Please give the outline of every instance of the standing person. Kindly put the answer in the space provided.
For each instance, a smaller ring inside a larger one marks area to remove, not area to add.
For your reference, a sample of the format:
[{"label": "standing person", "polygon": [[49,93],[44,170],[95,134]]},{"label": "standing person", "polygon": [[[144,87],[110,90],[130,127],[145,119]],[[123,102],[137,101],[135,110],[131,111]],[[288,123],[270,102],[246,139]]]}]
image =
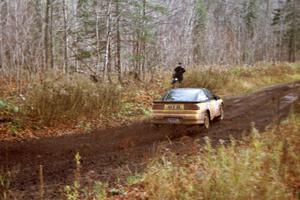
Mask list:
[{"label": "standing person", "polygon": [[185,70],[181,62],[179,62],[178,65],[174,70],[173,78],[172,83],[173,84],[174,84],[178,81],[180,84],[183,80],[183,75],[185,72]]}]

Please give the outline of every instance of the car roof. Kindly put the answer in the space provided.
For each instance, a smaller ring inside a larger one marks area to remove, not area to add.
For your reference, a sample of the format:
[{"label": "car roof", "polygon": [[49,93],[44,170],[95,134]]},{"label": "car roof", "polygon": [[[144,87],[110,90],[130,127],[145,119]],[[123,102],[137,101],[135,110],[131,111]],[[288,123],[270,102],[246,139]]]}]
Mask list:
[{"label": "car roof", "polygon": [[174,92],[179,91],[189,91],[198,92],[203,91],[208,89],[205,88],[175,88],[177,89],[172,89],[168,91],[176,91]]}]

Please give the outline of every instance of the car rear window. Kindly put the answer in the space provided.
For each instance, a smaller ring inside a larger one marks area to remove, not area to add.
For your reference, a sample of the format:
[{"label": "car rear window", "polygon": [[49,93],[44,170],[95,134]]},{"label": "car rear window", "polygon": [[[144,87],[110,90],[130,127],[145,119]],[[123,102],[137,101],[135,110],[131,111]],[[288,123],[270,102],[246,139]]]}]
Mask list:
[{"label": "car rear window", "polygon": [[208,99],[203,90],[172,90],[167,93],[167,94],[163,96],[162,101],[172,101],[187,102],[200,101],[204,101],[208,100]]}]

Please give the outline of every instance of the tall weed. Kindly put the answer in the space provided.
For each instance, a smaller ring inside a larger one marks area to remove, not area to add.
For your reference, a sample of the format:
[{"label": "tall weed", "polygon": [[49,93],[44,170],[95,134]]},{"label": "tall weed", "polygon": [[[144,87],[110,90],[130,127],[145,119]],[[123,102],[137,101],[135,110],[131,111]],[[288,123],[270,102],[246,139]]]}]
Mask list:
[{"label": "tall weed", "polygon": [[32,117],[38,118],[41,122],[49,124],[61,120],[69,120],[76,119],[81,116],[85,116],[108,115],[112,114],[120,108],[121,96],[121,92],[118,86],[119,85],[95,83],[86,77],[79,75],[76,75],[65,78],[59,78],[51,77],[39,84],[35,83],[27,95],[27,105],[29,113]]},{"label": "tall weed", "polygon": [[239,93],[250,92],[263,86],[278,83],[286,82],[290,82],[294,80],[299,80],[300,68],[300,63],[292,65],[293,64],[284,64],[272,65],[268,64],[253,66],[244,66],[226,67],[222,66],[214,67],[204,67],[206,66],[199,67],[189,68],[185,77],[182,87],[202,87],[207,88],[218,93],[225,94],[235,94]]},{"label": "tall weed", "polygon": [[211,90],[217,89],[222,87],[226,87],[226,86],[233,78],[232,74],[225,70],[212,69],[212,68],[207,69],[203,68],[205,69],[193,69],[189,71],[186,78],[184,82],[184,86],[187,87],[202,87],[207,88]]},{"label": "tall weed", "polygon": [[206,145],[199,150],[198,154],[189,157],[179,158],[172,154],[163,157],[149,167],[144,178],[145,191],[150,199],[215,199],[219,200],[231,199],[235,200],[248,199],[295,199],[299,198],[300,181],[300,150],[299,146],[300,132],[300,118],[293,116],[283,125],[281,125],[279,130],[273,130],[261,135],[254,129],[252,135],[240,142],[232,139],[231,144],[225,146],[222,141],[218,148],[213,148],[209,139],[206,139]]}]

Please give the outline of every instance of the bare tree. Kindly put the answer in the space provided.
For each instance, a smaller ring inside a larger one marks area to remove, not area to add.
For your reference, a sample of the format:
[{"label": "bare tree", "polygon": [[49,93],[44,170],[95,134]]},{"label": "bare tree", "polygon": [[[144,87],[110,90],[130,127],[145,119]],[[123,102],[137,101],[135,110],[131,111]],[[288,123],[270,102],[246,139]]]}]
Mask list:
[{"label": "bare tree", "polygon": [[48,65],[49,47],[49,12],[50,4],[50,0],[45,0],[45,5],[44,22],[43,27],[44,46],[43,51],[44,49],[44,70],[46,70],[48,69]]},{"label": "bare tree", "polygon": [[68,33],[67,16],[67,9],[66,0],[63,0],[63,25],[64,23],[63,28],[63,33],[64,49],[64,72],[66,72],[67,73],[69,69],[68,62],[68,35],[67,31]]},{"label": "bare tree", "polygon": [[122,80],[122,76],[121,59],[121,42],[120,25],[120,19],[121,17],[120,12],[120,8],[119,3],[120,5],[120,0],[116,0],[115,3],[116,21],[116,63],[116,67],[118,75],[118,79],[121,84]]},{"label": "bare tree", "polygon": [[47,0],[40,1],[30,0],[25,1],[17,0],[0,0],[0,72],[18,80],[27,73],[31,74],[56,68],[70,74],[74,71],[97,75],[97,77],[104,77],[105,80],[122,82],[129,70],[140,80],[144,80],[148,72],[152,73],[160,67],[167,68],[173,66],[180,61],[187,65],[208,65],[253,64],[260,61],[288,61],[293,62],[299,59],[300,37],[299,0],[279,0],[275,1],[265,0],[216,0],[212,1],[202,0],[108,0],[104,1],[92,0],[88,1],[70,0],[53,1]]}]

